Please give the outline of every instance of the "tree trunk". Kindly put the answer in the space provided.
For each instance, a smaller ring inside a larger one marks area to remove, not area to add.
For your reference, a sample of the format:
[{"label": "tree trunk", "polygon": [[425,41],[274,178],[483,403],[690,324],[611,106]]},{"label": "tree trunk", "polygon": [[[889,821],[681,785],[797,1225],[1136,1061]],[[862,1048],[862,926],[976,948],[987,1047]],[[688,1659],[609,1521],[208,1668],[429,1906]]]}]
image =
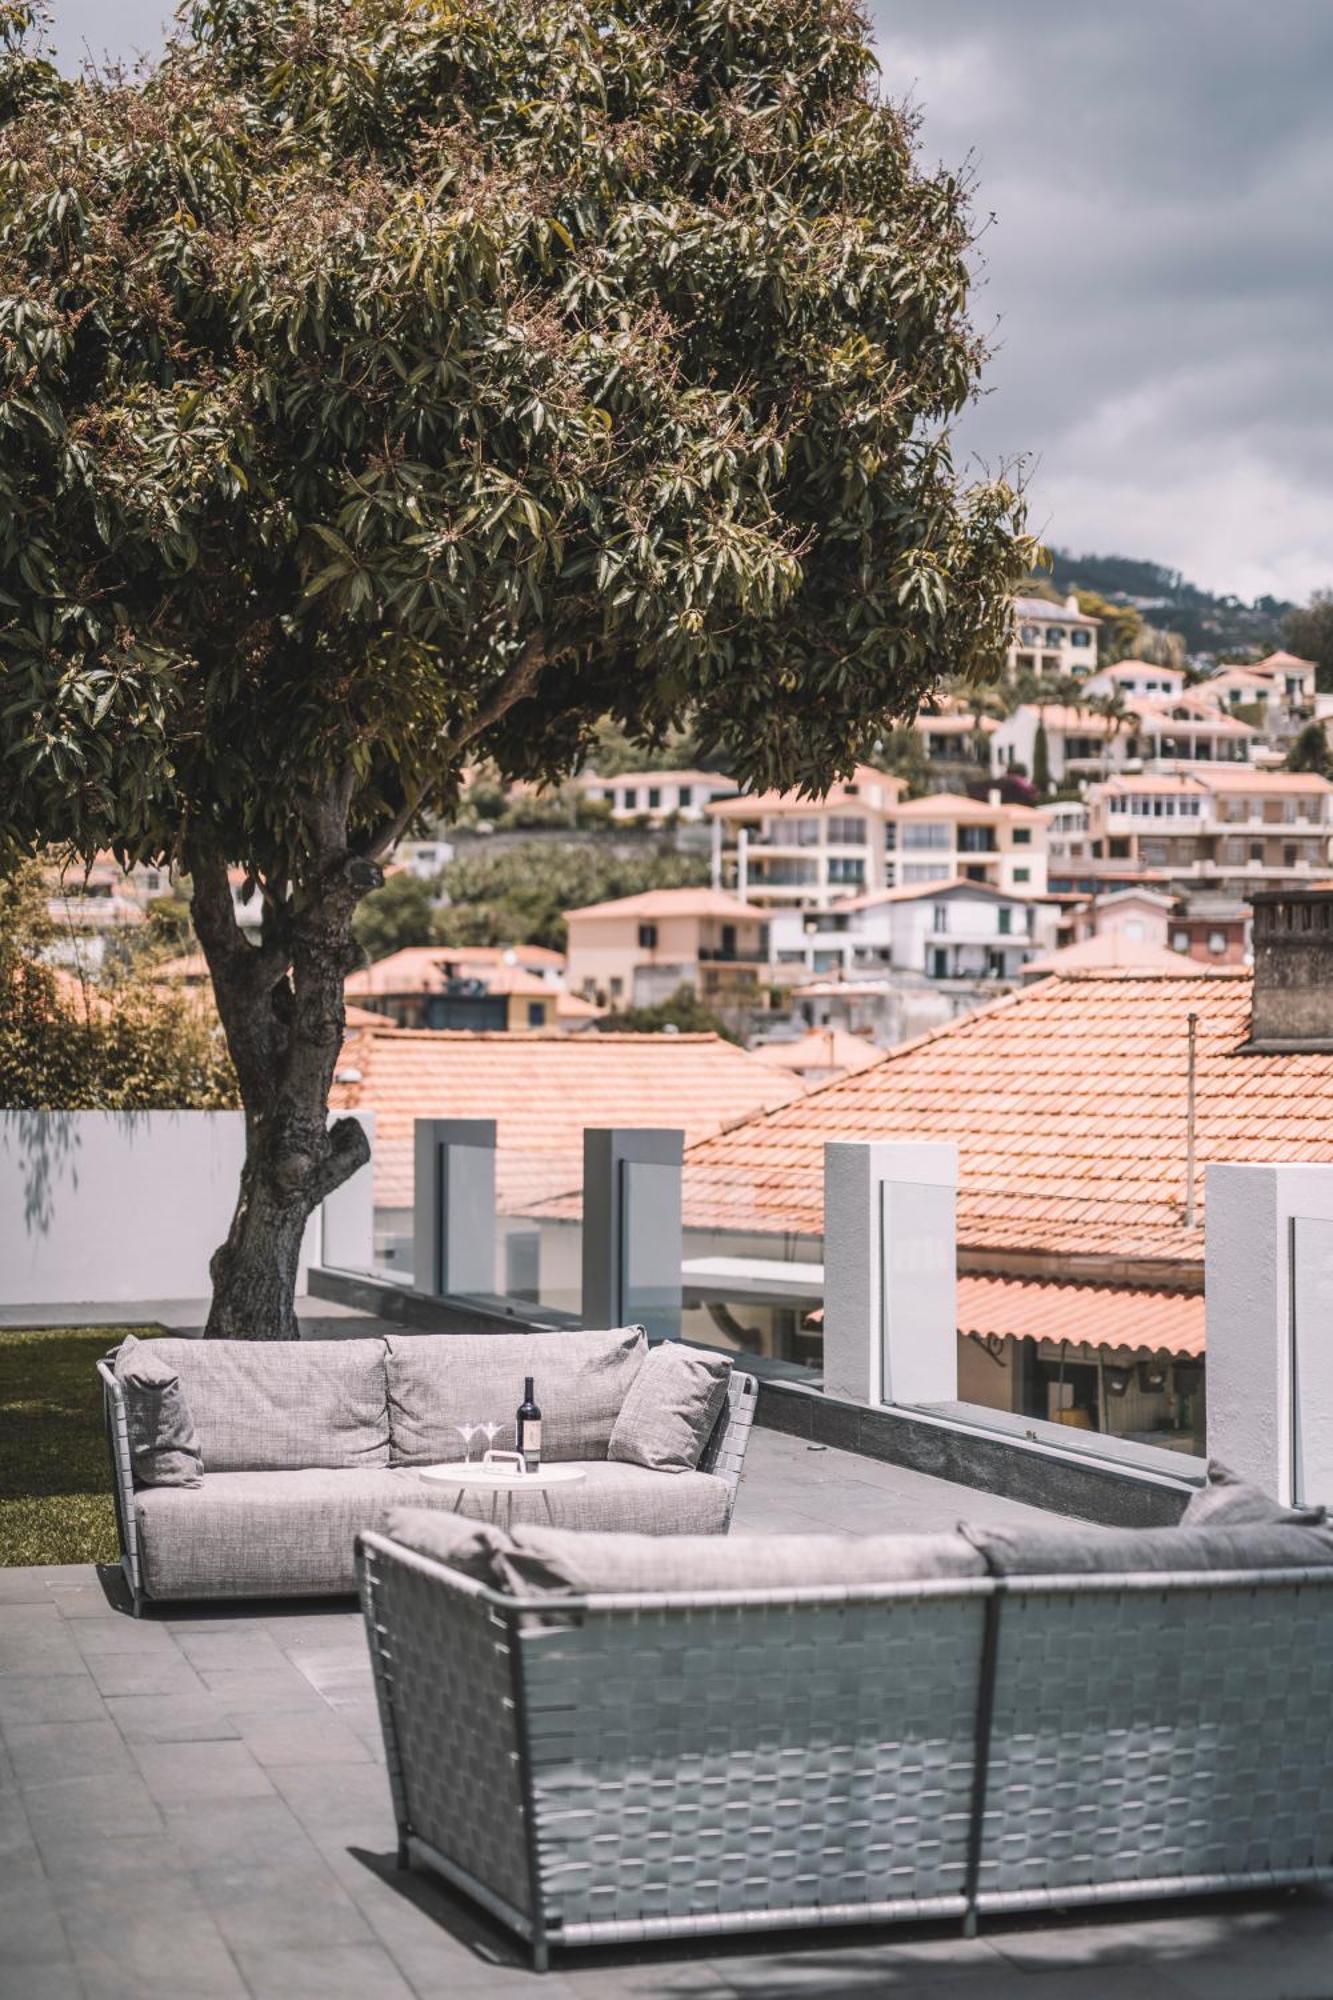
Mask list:
[{"label": "tree trunk", "polygon": [[249,943],[236,921],[225,864],[214,855],[191,854],[192,916],[210,967],[219,1014],[236,1070],[246,1117],[246,1152],[238,1200],[228,1236],[210,1261],[213,1294],[205,1338],[296,1340],[295,1294],[302,1237],[313,1209],[371,1157],[367,1138],[356,1119],[327,1122],[328,1097],[344,1031],[343,981],[355,957],[350,922],[360,896],[381,878],[379,871],[326,839],[317,849],[307,884],[268,886],[259,945]]}]

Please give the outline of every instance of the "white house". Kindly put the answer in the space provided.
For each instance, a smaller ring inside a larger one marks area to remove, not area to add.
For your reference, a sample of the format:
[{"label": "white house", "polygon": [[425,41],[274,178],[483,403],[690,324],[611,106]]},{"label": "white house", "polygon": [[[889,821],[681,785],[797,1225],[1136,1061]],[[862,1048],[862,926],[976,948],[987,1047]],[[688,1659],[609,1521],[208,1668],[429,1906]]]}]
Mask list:
[{"label": "white house", "polygon": [[1126,659],[1098,669],[1084,682],[1084,691],[1090,697],[1108,697],[1118,692],[1125,699],[1141,696],[1169,696],[1181,693],[1187,678],[1182,669],[1133,659]]},{"label": "white house", "polygon": [[609,803],[613,821],[630,822],[638,819],[659,822],[675,816],[686,822],[699,822],[712,802],[736,794],[736,782],[722,774],[695,770],[663,771],[648,770],[601,777],[594,773],[585,773],[578,782],[586,798]]},{"label": "white house", "polygon": [[1113,717],[1094,709],[1056,704],[1023,704],[1004,721],[991,739],[994,771],[1034,772],[1038,734],[1044,726],[1047,767],[1051,783],[1103,778],[1129,771],[1173,771],[1182,764],[1248,764],[1258,731],[1192,691],[1175,697],[1143,696],[1128,699],[1124,717]]},{"label": "white house", "polygon": [[1017,979],[1026,960],[1053,940],[1058,913],[1054,906],[979,882],[956,878],[932,884],[879,891],[846,901],[823,913],[775,912],[769,929],[774,964],[790,973],[872,981],[890,972],[905,972],[935,980]]},{"label": "white house", "polygon": [[1007,655],[1007,672],[1011,679],[1023,672],[1050,680],[1069,675],[1083,677],[1096,669],[1099,620],[1080,611],[1075,595],[1069,594],[1062,606],[1042,598],[1020,597],[1014,600],[1012,633]]}]

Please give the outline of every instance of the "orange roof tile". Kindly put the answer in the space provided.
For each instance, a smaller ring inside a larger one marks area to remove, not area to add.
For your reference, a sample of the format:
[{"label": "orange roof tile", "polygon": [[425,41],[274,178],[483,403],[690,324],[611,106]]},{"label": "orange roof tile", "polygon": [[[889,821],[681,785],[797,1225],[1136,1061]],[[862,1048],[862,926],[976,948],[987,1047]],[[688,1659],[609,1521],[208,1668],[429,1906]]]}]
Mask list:
[{"label": "orange roof tile", "polygon": [[590,918],[621,917],[665,918],[676,917],[715,917],[727,920],[767,921],[767,912],[741,902],[725,892],[704,887],[681,887],[652,890],[567,911],[563,914],[569,922]]},{"label": "orange roof tile", "polygon": [[957,1322],[960,1331],[983,1339],[1009,1336],[1120,1351],[1132,1356],[1140,1352],[1196,1357],[1204,1352],[1205,1301],[1202,1292],[1184,1293],[1139,1288],[1038,1282],[960,1273],[957,1280]]},{"label": "orange roof tile", "polygon": [[823,1145],[832,1138],[956,1139],[960,1147],[959,1243],[971,1266],[993,1257],[1000,1269],[1022,1254],[1176,1265],[1184,1283],[1196,1282],[1203,1253],[1202,1227],[1185,1228],[1187,1020],[1197,1016],[1196,1203],[1201,1222],[1205,1167],[1218,1161],[1333,1160],[1333,1054],[1242,1055],[1249,1022],[1250,976],[1240,970],[1184,976],[1054,977],[887,1053],[878,1064],[701,1143],[686,1155],[686,1222],[713,1228],[819,1235],[822,1227]]},{"label": "orange roof tile", "polygon": [[376,1112],[374,1163],[376,1203],[398,1209],[412,1203],[414,1122],[417,1117],[494,1117],[498,1125],[498,1180],[502,1199],[511,1200],[538,1189],[563,1191],[581,1180],[583,1129],[601,1125],[683,1126],[688,1143],[802,1094],[800,1081],[758,1063],[744,1051],[712,1034],[511,1034],[397,1029],[384,1024],[355,1031],[345,1041],[329,1102],[334,1109],[370,1109]]},{"label": "orange roof tile", "polygon": [[488,968],[510,968],[562,970],[566,962],[563,954],[544,947],[524,944],[507,947],[439,946],[406,947],[350,974],[345,984],[346,993],[382,995],[440,990],[449,977],[482,974]]},{"label": "orange roof tile", "polygon": [[925,819],[991,820],[1046,821],[1049,815],[1041,809],[1020,804],[992,804],[972,797],[944,792],[929,794],[899,805],[895,810],[895,818]]},{"label": "orange roof tile", "polygon": [[794,1040],[761,1044],[750,1051],[755,1059],[771,1067],[799,1074],[812,1070],[856,1072],[879,1060],[883,1052],[859,1036],[842,1029],[814,1029]]},{"label": "orange roof tile", "polygon": [[[1198,976],[1199,968],[1187,957],[1155,946],[1146,940],[1130,938],[1118,930],[1108,930],[1068,946],[1053,950],[1029,961],[1024,969],[1026,975],[1057,973],[1116,973],[1128,970],[1144,974],[1158,974],[1164,977]],[[1153,898],[1160,902],[1169,902],[1168,898]]]},{"label": "orange roof tile", "polygon": [[824,794],[793,791],[751,794],[713,801],[706,808],[707,813],[715,817],[745,819],[766,811],[814,811],[822,808],[873,803],[873,794],[877,787],[881,795],[877,809],[883,809],[898,799],[906,788],[904,780],[870,766],[856,766],[849,780],[836,781]]}]

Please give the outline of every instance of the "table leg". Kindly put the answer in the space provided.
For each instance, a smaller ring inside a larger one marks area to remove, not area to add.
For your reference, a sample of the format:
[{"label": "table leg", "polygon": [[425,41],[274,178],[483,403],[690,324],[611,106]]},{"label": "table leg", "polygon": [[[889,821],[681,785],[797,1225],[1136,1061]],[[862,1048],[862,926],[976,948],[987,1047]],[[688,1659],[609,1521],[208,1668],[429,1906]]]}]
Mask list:
[{"label": "table leg", "polygon": [[549,1489],[543,1487],[542,1495],[548,1518],[552,1526],[556,1525],[551,1501]]}]

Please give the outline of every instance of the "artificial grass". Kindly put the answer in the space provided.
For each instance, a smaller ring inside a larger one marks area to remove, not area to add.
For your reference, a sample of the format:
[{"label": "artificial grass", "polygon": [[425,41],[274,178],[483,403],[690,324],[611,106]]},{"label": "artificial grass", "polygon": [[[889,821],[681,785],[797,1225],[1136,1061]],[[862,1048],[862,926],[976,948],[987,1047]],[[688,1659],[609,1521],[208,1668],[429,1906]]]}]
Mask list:
[{"label": "artificial grass", "polygon": [[129,1325],[0,1331],[0,1567],[118,1561],[119,1552],[112,1496],[111,1472],[102,1414],[102,1388],[94,1363],[130,1333],[146,1339],[163,1333],[161,1326]]}]

